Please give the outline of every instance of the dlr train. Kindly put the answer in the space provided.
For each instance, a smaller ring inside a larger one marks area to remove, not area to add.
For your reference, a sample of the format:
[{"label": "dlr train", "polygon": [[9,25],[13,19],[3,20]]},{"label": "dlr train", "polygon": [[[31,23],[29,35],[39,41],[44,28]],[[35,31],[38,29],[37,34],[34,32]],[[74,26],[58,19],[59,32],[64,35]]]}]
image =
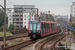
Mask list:
[{"label": "dlr train", "polygon": [[57,23],[55,22],[42,21],[29,21],[28,24],[28,31],[27,36],[31,36],[30,37],[32,40],[35,39],[46,36],[52,34],[57,33]]}]

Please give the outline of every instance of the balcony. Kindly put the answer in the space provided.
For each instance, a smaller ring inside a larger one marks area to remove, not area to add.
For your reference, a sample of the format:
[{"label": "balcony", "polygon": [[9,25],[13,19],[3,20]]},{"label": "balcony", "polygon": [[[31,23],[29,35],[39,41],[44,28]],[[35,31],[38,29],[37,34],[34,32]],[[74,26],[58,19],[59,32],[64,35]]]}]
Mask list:
[{"label": "balcony", "polygon": [[23,23],[20,24],[14,23],[14,25],[23,25]]},{"label": "balcony", "polygon": [[[18,20],[13,20],[13,22],[21,22]],[[23,22],[23,20],[20,21]]]},{"label": "balcony", "polygon": [[[18,17],[12,17],[15,18],[20,18]],[[23,18],[22,16],[21,18]]]},{"label": "balcony", "polygon": [[23,13],[18,13],[20,12],[16,13],[15,12],[12,14],[17,15],[23,15]]}]

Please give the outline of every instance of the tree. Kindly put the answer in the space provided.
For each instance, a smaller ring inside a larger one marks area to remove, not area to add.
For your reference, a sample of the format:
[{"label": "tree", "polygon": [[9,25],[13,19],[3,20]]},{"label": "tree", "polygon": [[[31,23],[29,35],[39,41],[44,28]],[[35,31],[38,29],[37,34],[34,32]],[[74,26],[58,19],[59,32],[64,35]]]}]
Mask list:
[{"label": "tree", "polygon": [[[4,24],[4,13],[3,11],[0,15],[0,26],[3,26]],[[8,17],[6,17],[6,24],[8,24]],[[1,13],[1,9],[0,11]]]},{"label": "tree", "polygon": [[16,29],[15,28],[14,24],[10,24],[9,29],[9,31]]},{"label": "tree", "polygon": [[75,28],[75,23],[72,23],[72,27]]},{"label": "tree", "polygon": [[[4,26],[0,26],[0,32],[2,32],[4,28]],[[9,30],[7,26],[6,29],[7,32]]]},{"label": "tree", "polygon": [[3,31],[3,26],[1,26],[0,29],[0,31]]},{"label": "tree", "polygon": [[54,18],[51,13],[50,15],[49,13],[49,17],[48,14],[43,13],[43,15],[41,12],[39,19],[39,20],[44,21],[54,21],[55,22]]}]

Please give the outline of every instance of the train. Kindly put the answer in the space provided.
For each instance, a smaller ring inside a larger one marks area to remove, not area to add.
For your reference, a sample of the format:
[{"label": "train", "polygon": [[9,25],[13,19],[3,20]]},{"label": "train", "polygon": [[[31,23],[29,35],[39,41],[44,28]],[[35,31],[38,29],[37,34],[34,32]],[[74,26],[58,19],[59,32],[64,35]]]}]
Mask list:
[{"label": "train", "polygon": [[32,40],[40,38],[46,36],[57,33],[58,32],[57,29],[57,22],[44,21],[29,21],[28,24],[28,31],[27,35],[29,38],[29,35]]}]

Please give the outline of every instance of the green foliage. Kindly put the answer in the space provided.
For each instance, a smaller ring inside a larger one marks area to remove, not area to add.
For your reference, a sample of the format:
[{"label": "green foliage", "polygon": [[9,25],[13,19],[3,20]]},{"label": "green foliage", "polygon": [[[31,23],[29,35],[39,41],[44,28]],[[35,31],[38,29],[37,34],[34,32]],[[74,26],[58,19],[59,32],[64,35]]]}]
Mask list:
[{"label": "green foliage", "polygon": [[[10,32],[6,32],[6,36],[11,36],[11,33]],[[4,32],[0,32],[0,36],[4,36]]]},{"label": "green foliage", "polygon": [[8,46],[13,45],[20,43],[21,42],[16,42],[12,43],[9,43]]},{"label": "green foliage", "polygon": [[9,31],[9,28],[7,26],[6,31]]},{"label": "green foliage", "polygon": [[50,13],[48,18],[48,14],[45,14],[41,17],[40,15],[39,20],[44,21],[54,21],[55,22],[54,18]]},{"label": "green foliage", "polygon": [[0,31],[3,31],[3,28],[5,27],[1,26],[0,29]]},{"label": "green foliage", "polygon": [[72,27],[75,28],[75,23],[72,23]]},{"label": "green foliage", "polygon": [[[0,28],[0,32],[2,32],[4,27],[5,26],[1,26]],[[9,30],[7,26],[6,31],[8,31]]]},{"label": "green foliage", "polygon": [[13,31],[15,27],[14,24],[10,24],[9,28],[10,32],[12,29]]},{"label": "green foliage", "polygon": [[[1,27],[4,23],[4,13],[3,11],[0,15],[0,25]],[[6,17],[6,22],[8,25],[8,17]],[[1,13],[1,9],[0,11]]]}]

